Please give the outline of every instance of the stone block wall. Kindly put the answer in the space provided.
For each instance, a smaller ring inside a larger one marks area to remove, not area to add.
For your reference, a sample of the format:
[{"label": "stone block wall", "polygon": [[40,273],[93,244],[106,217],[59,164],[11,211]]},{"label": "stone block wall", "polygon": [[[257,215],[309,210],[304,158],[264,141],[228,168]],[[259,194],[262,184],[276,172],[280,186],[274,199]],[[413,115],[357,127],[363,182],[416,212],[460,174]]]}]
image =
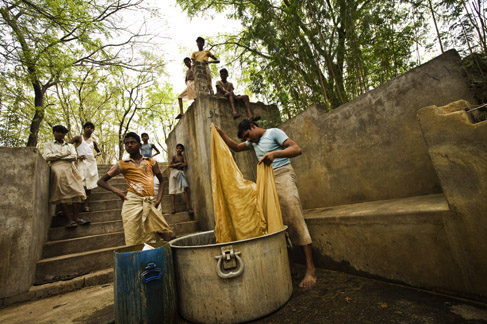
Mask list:
[{"label": "stone block wall", "polygon": [[0,147],[0,168],[1,190],[4,196],[0,203],[0,298],[18,295],[28,290],[34,282],[36,263],[41,257],[43,244],[46,240],[51,221],[48,211],[49,185],[49,167],[36,148],[14,148]]},{"label": "stone block wall", "polygon": [[461,67],[461,60],[457,52],[452,50],[371,91],[364,94],[332,111],[328,112],[314,105],[279,127],[301,146],[304,154],[292,160],[292,164],[296,171],[301,200],[304,208],[312,208],[438,193],[442,190],[416,118],[416,113],[420,108],[430,105],[444,105],[460,99],[474,102],[473,95],[467,86],[465,77]]}]

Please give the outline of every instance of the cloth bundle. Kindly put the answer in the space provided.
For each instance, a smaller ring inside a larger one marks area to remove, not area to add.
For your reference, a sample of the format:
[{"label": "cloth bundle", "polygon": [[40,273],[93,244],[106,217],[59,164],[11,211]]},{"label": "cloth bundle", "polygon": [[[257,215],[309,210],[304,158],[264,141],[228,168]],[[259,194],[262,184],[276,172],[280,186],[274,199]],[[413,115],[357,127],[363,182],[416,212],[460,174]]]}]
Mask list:
[{"label": "cloth bundle", "polygon": [[211,134],[211,178],[215,223],[215,235],[217,243],[229,242],[257,237],[278,231],[284,228],[276,189],[272,166],[268,166],[262,163],[257,166],[257,184],[244,178],[237,166],[228,147],[214,127],[212,127]]}]

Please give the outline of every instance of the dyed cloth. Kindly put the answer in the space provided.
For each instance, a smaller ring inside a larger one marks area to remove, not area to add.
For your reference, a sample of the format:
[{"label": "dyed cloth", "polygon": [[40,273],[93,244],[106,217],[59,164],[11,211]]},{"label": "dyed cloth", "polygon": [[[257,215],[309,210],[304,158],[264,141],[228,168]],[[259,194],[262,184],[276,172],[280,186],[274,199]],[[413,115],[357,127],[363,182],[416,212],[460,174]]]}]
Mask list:
[{"label": "dyed cloth", "polygon": [[178,97],[178,98],[188,100],[192,100],[196,98],[196,95],[194,87],[194,80],[188,80],[186,83],[187,87],[186,88]]},{"label": "dyed cloth", "polygon": [[97,187],[98,174],[97,163],[94,154],[90,156],[86,156],[86,159],[82,160],[78,160],[77,168],[82,179],[82,184],[88,191]]},{"label": "dyed cloth", "polygon": [[154,180],[153,167],[156,162],[153,158],[146,158],[144,157],[139,166],[132,159],[122,160],[112,166],[112,167],[107,173],[111,178],[121,173],[124,175],[127,185],[127,190],[141,196],[154,196]]},{"label": "dyed cloth", "polygon": [[172,230],[162,214],[155,208],[153,196],[140,196],[132,192],[128,192],[121,211],[126,245],[134,245],[144,243],[153,243],[162,239],[160,237],[157,233],[163,233],[172,232]]},{"label": "dyed cloth", "polygon": [[170,173],[169,182],[169,194],[179,194],[184,192],[184,188],[188,188],[188,184],[185,178],[184,171],[178,169],[172,168]]},{"label": "dyed cloth", "polygon": [[273,177],[272,168],[263,164],[259,165],[257,177],[258,186],[253,182],[244,179],[234,160],[228,147],[213,126],[211,136],[211,176],[215,223],[215,236],[218,243],[227,242],[257,237],[279,230],[283,228],[279,205],[277,200],[276,189],[273,181],[268,180]]},{"label": "dyed cloth", "polygon": [[50,196],[49,201],[51,204],[66,203],[68,204],[80,202],[86,199],[86,197],[82,182],[82,179],[75,166],[74,162],[77,158],[76,150],[73,145],[66,142],[60,143],[53,141],[45,144],[43,148],[44,152],[43,156],[45,160],[50,162],[51,169],[50,180]]}]

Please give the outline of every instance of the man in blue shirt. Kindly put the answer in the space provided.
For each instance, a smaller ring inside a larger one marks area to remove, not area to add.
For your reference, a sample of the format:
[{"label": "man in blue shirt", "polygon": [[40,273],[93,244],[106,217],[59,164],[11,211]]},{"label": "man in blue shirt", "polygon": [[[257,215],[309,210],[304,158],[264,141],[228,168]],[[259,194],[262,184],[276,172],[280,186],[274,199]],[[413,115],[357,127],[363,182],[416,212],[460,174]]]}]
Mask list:
[{"label": "man in blue shirt", "polygon": [[237,143],[222,131],[219,127],[215,126],[224,141],[233,151],[238,152],[248,150],[253,147],[259,161],[258,163],[272,164],[275,178],[276,188],[279,200],[284,224],[288,225],[288,232],[293,243],[302,246],[306,259],[306,272],[305,276],[298,287],[308,288],[313,287],[316,283],[316,273],[312,256],[311,245],[311,238],[306,224],[303,217],[301,205],[296,183],[296,176],[290,162],[290,158],[297,156],[301,154],[301,148],[281,130],[276,128],[265,129],[260,127],[253,121],[247,120],[243,120],[238,126],[238,137],[245,142]]}]

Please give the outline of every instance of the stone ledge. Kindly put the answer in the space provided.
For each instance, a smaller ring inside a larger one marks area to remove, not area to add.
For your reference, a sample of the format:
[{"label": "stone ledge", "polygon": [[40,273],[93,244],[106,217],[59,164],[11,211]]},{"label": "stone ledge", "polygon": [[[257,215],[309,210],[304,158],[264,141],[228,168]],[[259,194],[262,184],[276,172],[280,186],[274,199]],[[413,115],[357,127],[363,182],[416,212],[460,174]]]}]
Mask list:
[{"label": "stone ledge", "polygon": [[350,204],[328,207],[302,210],[307,223],[319,222],[319,220],[334,221],[342,222],[345,218],[349,219],[366,217],[371,218],[393,217],[399,215],[415,215],[428,213],[445,212],[450,211],[449,206],[443,193],[438,194],[434,194],[419,196],[395,199],[374,201],[361,203]]},{"label": "stone ledge", "polygon": [[113,271],[112,267],[107,269],[101,270],[68,280],[55,282],[37,286],[33,286],[25,293],[18,295],[0,299],[0,307],[3,307],[18,303],[44,298],[61,294],[87,287],[105,284],[113,282]]}]

